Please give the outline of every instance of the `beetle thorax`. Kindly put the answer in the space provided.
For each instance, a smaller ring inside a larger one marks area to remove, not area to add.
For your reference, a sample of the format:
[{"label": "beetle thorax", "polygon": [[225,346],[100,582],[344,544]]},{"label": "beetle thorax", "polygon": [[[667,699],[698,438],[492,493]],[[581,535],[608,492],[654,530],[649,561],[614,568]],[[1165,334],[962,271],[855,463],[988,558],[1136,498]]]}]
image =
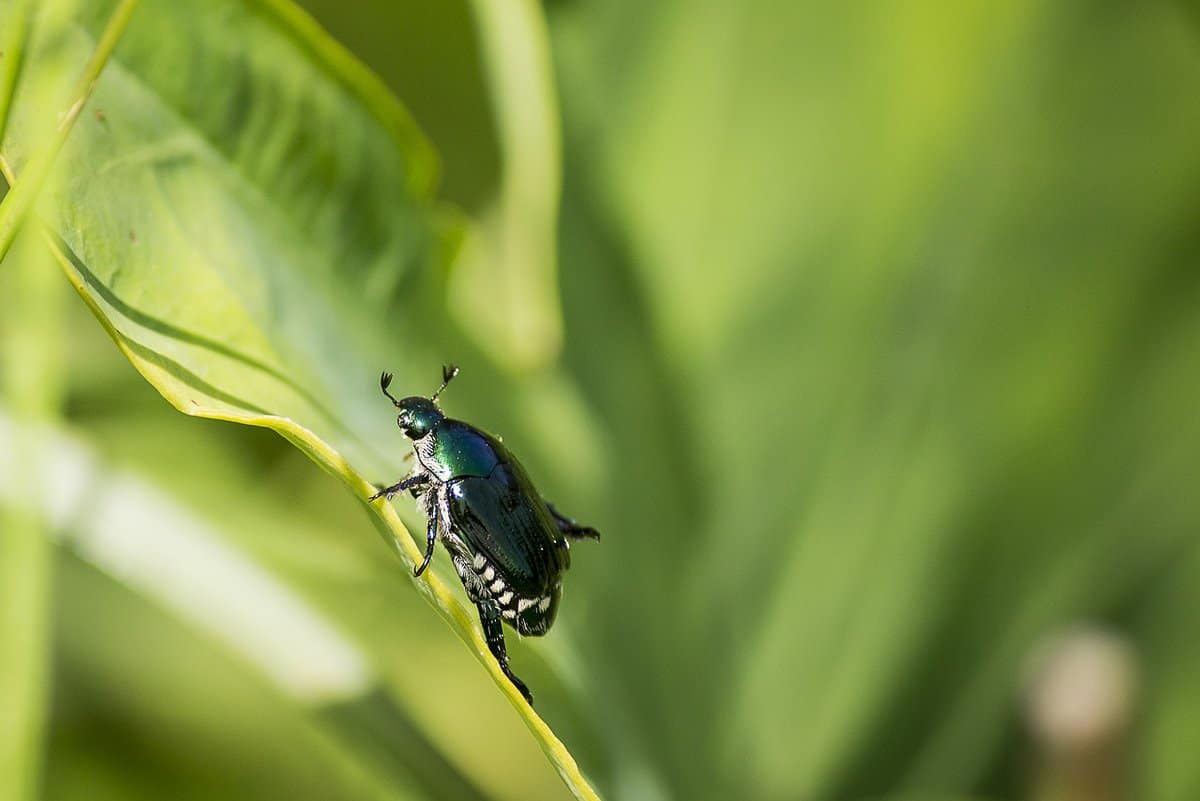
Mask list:
[{"label": "beetle thorax", "polygon": [[419,463],[428,470],[432,468],[436,471],[436,461],[437,439],[436,432],[433,431],[420,438],[413,441],[414,452]]}]

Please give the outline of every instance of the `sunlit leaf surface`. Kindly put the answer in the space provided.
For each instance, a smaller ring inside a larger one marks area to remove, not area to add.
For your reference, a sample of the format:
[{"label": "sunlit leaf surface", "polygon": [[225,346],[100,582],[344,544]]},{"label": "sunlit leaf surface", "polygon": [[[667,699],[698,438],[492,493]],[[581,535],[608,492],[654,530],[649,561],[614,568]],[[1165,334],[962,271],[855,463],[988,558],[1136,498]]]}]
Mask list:
[{"label": "sunlit leaf surface", "polygon": [[[136,16],[58,164],[62,182],[46,188],[45,208],[49,245],[77,289],[136,368],[181,412],[274,428],[363,498],[372,491],[368,479],[393,478],[404,470],[396,436],[375,384],[381,365],[397,371],[404,386],[433,375],[439,348],[425,330],[446,319],[439,289],[455,235],[432,196],[436,171],[431,150],[403,109],[376,80],[293,6],[275,2],[194,4],[146,2]],[[487,665],[492,665],[502,686],[574,793],[591,793],[566,750],[495,668],[469,611],[440,569],[416,584]],[[87,4],[65,29],[41,25],[45,46],[86,55],[104,18],[103,4]],[[45,104],[15,107],[4,152],[9,174],[18,180],[38,142],[27,135]],[[376,526],[410,567],[418,553],[391,508],[380,504]],[[423,293],[437,304],[419,320],[396,300],[402,293]]]}]

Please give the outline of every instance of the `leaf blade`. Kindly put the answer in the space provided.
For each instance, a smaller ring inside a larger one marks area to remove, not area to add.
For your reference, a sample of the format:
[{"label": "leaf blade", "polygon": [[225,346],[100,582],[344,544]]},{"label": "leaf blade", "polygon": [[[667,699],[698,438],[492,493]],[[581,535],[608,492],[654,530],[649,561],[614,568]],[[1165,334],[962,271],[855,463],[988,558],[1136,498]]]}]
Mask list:
[{"label": "leaf blade", "polygon": [[[431,154],[408,129],[397,103],[380,99],[382,89],[335,46],[288,4],[266,0],[252,4],[215,3],[198,10],[188,4],[147,2],[97,90],[97,107],[104,111],[63,154],[68,185],[46,204],[52,250],[76,290],[132,365],[173,405],[186,414],[275,430],[362,499],[374,490],[362,471],[395,470],[399,460],[376,446],[388,418],[379,415],[373,376],[399,338],[382,325],[385,312],[401,309],[407,326],[415,320],[394,299],[371,296],[370,286],[409,280],[436,262],[442,213],[432,198]],[[466,608],[445,580],[433,573],[415,584],[493,677],[574,794],[583,799],[596,797],[566,749],[500,672]],[[410,568],[420,555],[394,509],[376,503],[372,520],[387,543]],[[227,78],[206,95],[181,77],[198,72],[210,81]],[[5,166],[17,173],[29,163],[11,143]],[[86,19],[73,38],[86,46],[90,24]],[[189,34],[163,48],[168,32]],[[405,370],[412,377],[416,356],[411,348]],[[231,47],[224,37],[254,46]]]}]

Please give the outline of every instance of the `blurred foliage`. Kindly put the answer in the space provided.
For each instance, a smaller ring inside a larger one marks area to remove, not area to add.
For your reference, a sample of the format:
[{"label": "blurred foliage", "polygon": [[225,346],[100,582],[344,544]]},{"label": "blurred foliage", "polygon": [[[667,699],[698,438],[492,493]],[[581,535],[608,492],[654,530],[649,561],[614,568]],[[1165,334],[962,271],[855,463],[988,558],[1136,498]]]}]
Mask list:
[{"label": "blurred foliage", "polygon": [[[605,532],[602,544],[576,548],[560,620],[548,637],[511,646],[542,714],[604,798],[939,799],[1032,797],[1043,755],[1021,712],[1033,653],[1085,621],[1129,644],[1140,676],[1126,749],[1131,783],[1113,798],[1191,801],[1200,790],[1200,539],[1200,414],[1200,27],[1194,10],[1173,3],[858,4],[557,2],[543,9],[466,0],[441,4],[309,0],[308,7],[398,95],[403,109],[346,53],[284,2],[144,0],[63,154],[41,214],[66,272],[129,358],[123,361],[77,304],[59,336],[68,346],[65,420],[0,426],[0,502],[44,513],[55,538],[53,706],[43,772],[47,798],[229,797],[562,798],[567,792],[537,748],[555,742],[454,643],[462,594],[442,553],[432,582],[412,581],[371,535],[360,503],[303,458],[301,449],[355,489],[400,474],[403,443],[373,383],[379,368],[396,369],[402,391],[428,392],[443,360],[465,368],[443,400],[449,411],[504,435],[552,500]],[[1,155],[18,177],[63,96],[21,82]],[[81,66],[113,3],[82,2],[65,29],[36,28],[42,54],[59,47]],[[14,436],[48,444],[43,492],[21,493]],[[281,429],[301,450],[260,430],[188,419],[163,405],[128,361],[176,407]],[[194,553],[219,554],[207,567],[178,562]],[[370,516],[389,543],[396,519]],[[11,289],[17,252],[0,269]],[[557,257],[542,248],[557,224]]]}]

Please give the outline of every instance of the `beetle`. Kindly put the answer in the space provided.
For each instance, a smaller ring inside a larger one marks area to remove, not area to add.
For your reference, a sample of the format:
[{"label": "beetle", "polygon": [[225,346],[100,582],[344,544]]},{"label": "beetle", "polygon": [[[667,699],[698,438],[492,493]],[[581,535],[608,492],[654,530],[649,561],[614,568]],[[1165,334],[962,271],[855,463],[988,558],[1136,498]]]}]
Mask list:
[{"label": "beetle", "polygon": [[418,578],[428,566],[439,538],[447,549],[468,597],[477,607],[486,642],[504,674],[532,705],[532,696],[527,687],[509,668],[502,623],[507,623],[523,636],[543,636],[554,622],[561,596],[561,579],[570,564],[569,540],[599,539],[599,532],[562,514],[541,497],[522,465],[499,439],[466,422],[446,417],[438,406],[438,397],[459,372],[457,366],[445,365],[441,385],[431,397],[413,396],[397,400],[388,390],[394,376],[384,371],[380,378],[380,389],[399,411],[397,425],[414,446],[415,467],[404,479],[375,493],[368,502],[410,491],[427,519],[427,541],[423,560],[413,571]]}]

